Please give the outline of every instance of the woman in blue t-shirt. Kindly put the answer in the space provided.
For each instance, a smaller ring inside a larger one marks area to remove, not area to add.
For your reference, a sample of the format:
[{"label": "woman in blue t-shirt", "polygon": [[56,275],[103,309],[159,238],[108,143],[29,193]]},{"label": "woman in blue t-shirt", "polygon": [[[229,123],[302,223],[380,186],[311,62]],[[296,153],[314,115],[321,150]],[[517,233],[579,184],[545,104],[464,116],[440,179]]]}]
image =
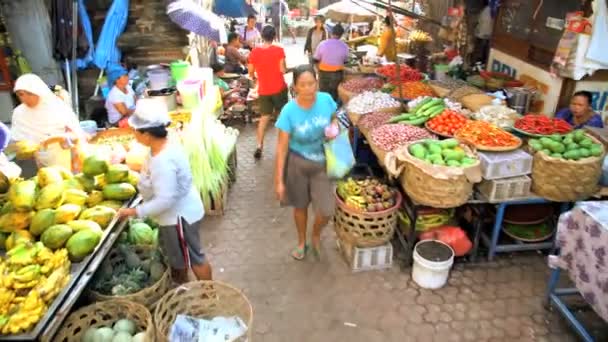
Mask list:
[{"label": "woman in blue t-shirt", "polygon": [[320,256],[320,240],[322,228],[326,225],[333,214],[334,208],[333,185],[326,172],[324,149],[323,145],[326,139],[326,128],[331,127],[336,128],[335,113],[337,105],[329,94],[318,91],[318,84],[314,70],[309,66],[299,66],[294,72],[293,80],[296,97],[283,107],[275,125],[279,130],[279,134],[276,157],[275,182],[275,188],[278,199],[282,204],[294,207],[294,217],[298,235],[298,244],[291,254],[297,260],[303,260],[309,247],[306,242],[307,228],[308,208],[311,203],[315,212],[312,236],[310,248],[318,260]]},{"label": "woman in blue t-shirt", "polygon": [[589,126],[603,128],[603,123],[601,115],[594,112],[592,106],[592,94],[587,91],[578,91],[571,98],[569,107],[561,110],[556,113],[555,117],[566,121],[575,128],[581,128],[584,126]]}]

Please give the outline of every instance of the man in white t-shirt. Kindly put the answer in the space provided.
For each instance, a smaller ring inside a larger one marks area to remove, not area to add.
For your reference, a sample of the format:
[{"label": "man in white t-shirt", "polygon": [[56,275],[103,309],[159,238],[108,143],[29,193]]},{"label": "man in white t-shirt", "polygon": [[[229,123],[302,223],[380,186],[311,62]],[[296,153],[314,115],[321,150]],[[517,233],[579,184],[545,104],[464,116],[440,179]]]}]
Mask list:
[{"label": "man in white t-shirt", "polygon": [[134,112],[135,106],[135,93],[129,84],[128,71],[119,65],[114,65],[108,68],[108,83],[113,85],[106,99],[105,106],[108,113],[108,121],[113,126],[119,126],[119,122],[126,119]]}]

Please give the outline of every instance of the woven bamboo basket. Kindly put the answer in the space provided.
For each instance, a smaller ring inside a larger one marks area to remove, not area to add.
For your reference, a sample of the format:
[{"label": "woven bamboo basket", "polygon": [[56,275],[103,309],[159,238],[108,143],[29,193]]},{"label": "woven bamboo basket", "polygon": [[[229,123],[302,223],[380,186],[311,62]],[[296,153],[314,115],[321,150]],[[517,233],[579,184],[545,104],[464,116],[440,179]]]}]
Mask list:
[{"label": "woven bamboo basket", "polygon": [[342,103],[347,104],[351,98],[357,95],[356,93],[349,91],[344,88],[342,83],[337,87],[338,96],[342,102]]},{"label": "woven bamboo basket", "polygon": [[[473,183],[463,174],[450,176],[446,179],[437,177],[431,172],[425,171],[413,162],[414,157],[409,154],[408,148],[409,144],[401,149],[405,155],[403,160],[406,164],[405,170],[401,173],[400,180],[403,188],[409,197],[415,202],[419,204],[436,208],[453,208],[458,207],[466,203],[473,193]],[[443,166],[429,166],[439,170],[445,170],[449,167]],[[467,146],[461,145],[469,155],[474,154]],[[471,166],[479,169],[479,180],[481,180],[481,175],[478,161],[475,165]]]},{"label": "woven bamboo basket", "polygon": [[[164,273],[160,279],[154,284],[137,292],[128,295],[120,296],[106,295],[87,287],[87,296],[91,301],[96,302],[115,300],[124,300],[141,304],[152,310],[163,295],[165,295],[171,286],[171,282],[170,267],[165,263],[166,268]],[[125,262],[122,256],[117,249],[112,249],[107,256],[109,259],[113,267]],[[156,247],[146,246],[133,246],[136,254],[140,257],[154,249]]]},{"label": "woven bamboo basket", "polygon": [[[381,112],[392,113],[396,114],[401,112],[403,107],[399,106],[395,106],[397,107],[390,107],[374,109],[374,112]],[[352,123],[355,125],[357,124],[362,115],[366,115],[364,114],[360,114],[353,112],[347,111],[347,114]]]},{"label": "woven bamboo basket", "polygon": [[181,314],[198,318],[209,319],[219,316],[238,316],[246,323],[248,330],[247,335],[235,340],[239,342],[251,341],[253,318],[253,309],[247,297],[239,290],[225,283],[214,281],[197,281],[184,284],[170,291],[161,299],[156,308],[154,314],[154,319],[157,330],[157,342],[169,342],[168,337],[172,325],[178,315]]},{"label": "woven bamboo basket", "polygon": [[[602,144],[602,156],[596,157],[591,157],[582,159],[575,161],[555,158],[548,156],[544,153],[534,153],[532,172],[532,191],[539,196],[557,202],[568,202],[581,200],[589,197],[596,193],[599,189],[599,182],[602,172],[602,160],[604,159],[605,149]],[[588,135],[595,142],[601,144],[596,138]]]},{"label": "woven bamboo basket", "polygon": [[348,207],[335,192],[337,206],[334,218],[334,228],[338,236],[341,240],[358,247],[376,247],[384,244],[392,238],[394,231],[397,227],[398,211],[401,205],[402,199],[401,193],[397,191],[396,196],[395,205],[388,209],[377,212],[364,212]]},{"label": "woven bamboo basket", "polygon": [[81,341],[88,328],[112,327],[113,323],[120,319],[128,319],[132,321],[136,324],[136,332],[145,332],[146,342],[152,342],[156,341],[155,334],[155,329],[150,311],[140,304],[122,300],[111,300],[97,303],[81,308],[69,315],[54,338],[53,342],[70,342]]}]

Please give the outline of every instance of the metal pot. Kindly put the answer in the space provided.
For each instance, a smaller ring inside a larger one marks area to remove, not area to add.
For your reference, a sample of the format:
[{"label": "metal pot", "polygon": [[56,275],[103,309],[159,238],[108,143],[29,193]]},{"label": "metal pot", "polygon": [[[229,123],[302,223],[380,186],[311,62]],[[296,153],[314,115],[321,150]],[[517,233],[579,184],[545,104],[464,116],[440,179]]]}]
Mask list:
[{"label": "metal pot", "polygon": [[159,90],[149,90],[147,94],[150,98],[158,100],[163,102],[167,107],[168,111],[173,111],[177,109],[176,88],[166,88]]},{"label": "metal pot", "polygon": [[525,88],[520,87],[516,88],[510,88],[506,89],[507,95],[508,97],[507,102],[509,107],[510,107],[522,115],[526,114],[529,110],[532,98],[532,92]]}]

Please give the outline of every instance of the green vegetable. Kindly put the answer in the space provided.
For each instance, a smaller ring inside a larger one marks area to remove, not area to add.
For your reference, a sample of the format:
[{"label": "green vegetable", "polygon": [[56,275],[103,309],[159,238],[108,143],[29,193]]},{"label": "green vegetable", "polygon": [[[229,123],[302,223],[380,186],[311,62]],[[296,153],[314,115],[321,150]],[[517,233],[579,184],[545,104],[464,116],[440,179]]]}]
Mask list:
[{"label": "green vegetable", "polygon": [[590,152],[592,156],[596,157],[601,156],[603,151],[602,152],[602,148],[599,144],[595,144],[590,147]]},{"label": "green vegetable", "polygon": [[592,140],[588,138],[585,138],[579,142],[579,145],[582,147],[588,148],[592,146],[593,145],[593,141]]},{"label": "green vegetable", "polygon": [[125,332],[129,334],[129,335],[133,335],[134,334],[136,330],[136,326],[134,322],[130,320],[126,319],[121,319],[117,321],[114,324],[113,328],[115,332]]},{"label": "green vegetable", "polygon": [[589,149],[585,148],[582,148],[578,151],[580,151],[581,157],[582,158],[586,158],[591,156],[591,151]]},{"label": "green vegetable", "polygon": [[552,134],[549,138],[553,140],[553,141],[560,142],[561,142],[562,138],[563,137],[559,134]]},{"label": "green vegetable", "polygon": [[566,150],[570,151],[571,150],[576,150],[580,148],[578,144],[574,143],[571,143],[566,146]]},{"label": "green vegetable", "polygon": [[436,165],[444,166],[446,165],[444,160],[439,158],[433,160],[433,164]]},{"label": "green vegetable", "polygon": [[580,150],[571,150],[564,153],[563,156],[565,159],[576,160],[580,159],[581,155]]},{"label": "green vegetable", "polygon": [[540,143],[540,140],[538,139],[529,139],[528,142],[528,144],[533,144]]},{"label": "green vegetable", "polygon": [[416,126],[424,124],[428,119],[427,117],[423,117],[421,118],[420,118],[412,120],[407,120],[401,121],[401,123],[406,124],[413,125],[411,126]]},{"label": "green vegetable", "polygon": [[412,113],[416,113],[419,109],[434,99],[430,97],[427,97],[421,101],[415,106],[413,108],[409,108],[409,111]]},{"label": "green vegetable", "polygon": [[446,161],[451,160],[459,161],[463,159],[465,156],[464,152],[460,151],[451,150],[447,149],[445,149],[442,151],[442,155]]},{"label": "green vegetable", "polygon": [[427,117],[429,117],[434,114],[440,113],[445,110],[445,106],[444,104],[440,104],[435,106],[434,106],[422,111],[421,115]]},{"label": "green vegetable", "polygon": [[579,142],[586,138],[586,134],[583,129],[578,129],[572,132],[574,140],[574,141],[578,143]]},{"label": "green vegetable", "polygon": [[468,157],[466,157],[461,160],[461,165],[464,167],[471,165],[474,165],[477,161],[478,160]]},{"label": "green vegetable", "polygon": [[449,160],[446,162],[447,166],[454,167],[460,167],[461,165],[461,163],[456,160]]},{"label": "green vegetable", "polygon": [[428,141],[426,142],[427,148],[430,154],[441,154],[442,150],[442,147],[438,142],[434,141]]},{"label": "green vegetable", "polygon": [[550,155],[553,153],[548,149],[544,149],[540,151],[548,155]]},{"label": "green vegetable", "polygon": [[444,105],[444,101],[445,100],[436,98],[428,102],[416,110],[415,113],[423,112],[430,108],[442,104],[440,105]]},{"label": "green vegetable", "polygon": [[561,142],[565,145],[568,145],[574,143],[573,139],[568,137],[566,138]]},{"label": "green vegetable", "polygon": [[558,142],[554,142],[549,148],[552,152],[557,153],[563,153],[566,149],[564,145]]},{"label": "green vegetable", "polygon": [[412,145],[409,147],[409,152],[415,157],[419,159],[424,159],[426,156],[426,150],[423,144],[421,143],[417,143]]},{"label": "green vegetable", "polygon": [[533,150],[538,151],[542,150],[543,148],[542,144],[539,142],[535,142],[533,143],[529,143],[529,144],[532,148]]},{"label": "green vegetable", "polygon": [[154,241],[154,230],[145,223],[143,222],[136,222],[129,225],[128,231],[128,239],[131,244],[138,245],[153,245]]},{"label": "green vegetable", "polygon": [[388,120],[387,123],[397,123],[401,121],[405,120],[413,116],[413,114],[409,113],[402,113],[402,114],[395,116]]},{"label": "green vegetable", "polygon": [[559,159],[563,158],[563,155],[560,153],[554,153],[550,155],[552,156],[550,157],[557,158],[561,158]]},{"label": "green vegetable", "polygon": [[114,331],[112,328],[106,327],[100,327],[102,328],[98,328],[95,334],[93,341],[96,342],[112,342],[113,337],[114,335]]},{"label": "green vegetable", "polygon": [[441,149],[445,149],[447,148],[452,149],[458,146],[459,144],[458,140],[454,139],[447,139],[439,142],[439,145],[443,148]]},{"label": "green vegetable", "polygon": [[545,149],[548,149],[553,142],[554,141],[546,137],[544,137],[540,139],[540,141],[542,145]]}]

